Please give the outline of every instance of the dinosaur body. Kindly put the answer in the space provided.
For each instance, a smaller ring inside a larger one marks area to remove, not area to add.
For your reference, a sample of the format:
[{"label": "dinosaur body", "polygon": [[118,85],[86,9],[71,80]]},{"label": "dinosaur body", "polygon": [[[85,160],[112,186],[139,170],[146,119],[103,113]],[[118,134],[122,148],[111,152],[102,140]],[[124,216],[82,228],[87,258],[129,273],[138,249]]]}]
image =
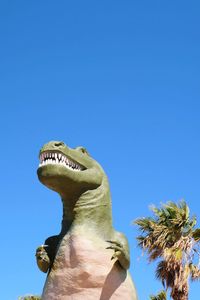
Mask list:
[{"label": "dinosaur body", "polygon": [[123,234],[115,231],[112,225],[111,204],[108,181],[106,176],[100,165],[88,155],[87,151],[82,146],[75,149],[71,149],[61,142],[50,142],[44,145],[40,152],[40,158],[41,162],[38,171],[38,177],[43,184],[59,193],[63,203],[63,216],[61,232],[58,236],[54,236],[47,239],[43,247],[39,247],[36,253],[37,261],[39,268],[44,272],[48,273],[42,296],[42,300],[123,300],[137,300],[136,292],[128,271],[129,265],[129,252],[127,240]]}]

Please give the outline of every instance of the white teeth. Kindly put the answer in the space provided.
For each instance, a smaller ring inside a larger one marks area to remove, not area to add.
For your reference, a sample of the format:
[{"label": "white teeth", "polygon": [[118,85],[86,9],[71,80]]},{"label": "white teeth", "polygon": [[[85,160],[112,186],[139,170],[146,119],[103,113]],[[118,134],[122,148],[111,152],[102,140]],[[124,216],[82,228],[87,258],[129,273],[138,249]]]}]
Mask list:
[{"label": "white teeth", "polygon": [[50,152],[45,152],[40,155],[40,162],[39,167],[49,164],[58,164],[62,165],[71,170],[76,171],[81,171],[82,169],[82,167],[76,163],[72,161],[64,155],[60,153]]}]

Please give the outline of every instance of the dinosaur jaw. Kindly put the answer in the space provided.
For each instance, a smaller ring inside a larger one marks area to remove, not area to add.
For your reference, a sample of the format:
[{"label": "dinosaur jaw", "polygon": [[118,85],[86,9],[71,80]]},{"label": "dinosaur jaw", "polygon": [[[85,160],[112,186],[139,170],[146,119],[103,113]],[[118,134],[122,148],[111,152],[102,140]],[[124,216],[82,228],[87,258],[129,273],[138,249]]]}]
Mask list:
[{"label": "dinosaur jaw", "polygon": [[73,171],[82,171],[86,169],[85,167],[74,161],[70,158],[66,156],[66,155],[59,151],[45,151],[40,154],[40,162],[39,167],[42,167],[50,164],[63,166]]}]

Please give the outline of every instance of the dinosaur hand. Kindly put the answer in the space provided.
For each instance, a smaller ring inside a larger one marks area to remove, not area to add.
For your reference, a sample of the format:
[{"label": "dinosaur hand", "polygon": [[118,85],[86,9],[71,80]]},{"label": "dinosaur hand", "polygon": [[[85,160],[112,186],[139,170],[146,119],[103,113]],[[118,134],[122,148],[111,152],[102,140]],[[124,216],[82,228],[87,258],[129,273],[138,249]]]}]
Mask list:
[{"label": "dinosaur hand", "polygon": [[48,255],[45,249],[45,248],[49,246],[47,245],[43,245],[39,246],[36,250],[36,254],[35,254],[37,262],[37,264],[40,270],[45,273],[48,271],[50,264],[50,260]]},{"label": "dinosaur hand", "polygon": [[122,267],[125,269],[128,269],[130,265],[129,255],[124,247],[120,242],[111,240],[106,242],[110,243],[110,246],[105,249],[110,249],[114,250],[114,254],[112,255],[111,260],[117,258],[117,259]]}]

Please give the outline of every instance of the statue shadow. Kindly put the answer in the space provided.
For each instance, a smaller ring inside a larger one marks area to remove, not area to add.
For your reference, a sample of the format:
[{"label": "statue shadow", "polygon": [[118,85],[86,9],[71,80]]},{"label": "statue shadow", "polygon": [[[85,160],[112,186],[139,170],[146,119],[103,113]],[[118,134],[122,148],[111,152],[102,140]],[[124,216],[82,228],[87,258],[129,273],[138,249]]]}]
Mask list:
[{"label": "statue shadow", "polygon": [[114,293],[120,286],[125,280],[127,276],[127,271],[122,268],[119,264],[118,261],[116,261],[107,276],[103,286],[100,298],[100,300],[109,300]]}]

